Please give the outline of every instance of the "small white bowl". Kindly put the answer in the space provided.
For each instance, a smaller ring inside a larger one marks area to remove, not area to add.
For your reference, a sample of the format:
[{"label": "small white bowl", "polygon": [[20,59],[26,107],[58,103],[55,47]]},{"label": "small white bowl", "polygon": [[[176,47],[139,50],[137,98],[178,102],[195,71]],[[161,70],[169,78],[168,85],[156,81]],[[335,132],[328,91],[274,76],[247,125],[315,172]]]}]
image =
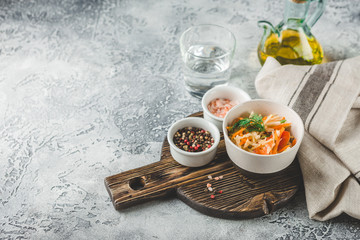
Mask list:
[{"label": "small white bowl", "polygon": [[[304,134],[304,125],[299,115],[292,109],[286,106],[269,100],[258,99],[256,100],[252,100],[238,105],[232,108],[227,114],[224,119],[223,126],[225,144],[228,155],[235,165],[246,172],[258,174],[271,174],[282,170],[289,166],[293,162],[303,138]],[[228,126],[238,117],[244,114],[253,112],[265,116],[271,114],[277,114],[280,116],[284,116],[288,122],[291,122],[291,133],[296,139],[296,144],[288,150],[278,154],[270,155],[261,155],[248,152],[235,145],[230,139],[226,127]]]},{"label": "small white bowl", "polygon": [[222,128],[223,118],[213,115],[208,109],[208,104],[213,100],[217,98],[225,98],[234,101],[238,104],[239,104],[246,101],[251,100],[250,96],[244,91],[242,89],[232,86],[222,85],[214,87],[205,93],[202,99],[202,104],[204,119],[205,119],[215,124],[218,128],[220,132],[223,132]]},{"label": "small white bowl", "polygon": [[[185,166],[192,167],[198,167],[203,166],[207,164],[212,161],[215,157],[218,145],[220,141],[220,133],[217,127],[213,124],[209,122],[202,118],[194,117],[189,117],[180,120],[174,123],[170,128],[167,135],[167,139],[169,143],[170,147],[170,152],[173,158],[179,163]],[[174,135],[176,132],[185,127],[194,127],[201,128],[205,130],[210,132],[212,137],[214,138],[214,143],[212,147],[204,151],[200,152],[187,152],[178,148],[174,143],[173,140]]]}]

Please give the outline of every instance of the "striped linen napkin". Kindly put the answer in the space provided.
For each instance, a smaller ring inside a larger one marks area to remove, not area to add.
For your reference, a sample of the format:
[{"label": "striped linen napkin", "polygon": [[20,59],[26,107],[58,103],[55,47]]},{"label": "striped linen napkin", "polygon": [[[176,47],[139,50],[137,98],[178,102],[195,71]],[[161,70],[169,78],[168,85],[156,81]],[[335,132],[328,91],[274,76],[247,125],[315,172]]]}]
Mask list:
[{"label": "striped linen napkin", "polygon": [[280,65],[274,58],[268,57],[255,82],[256,89],[260,97],[270,99],[287,105],[294,109],[301,117],[305,126],[305,135],[298,153],[298,158],[303,176],[309,218],[324,221],[345,213],[360,220],[360,96],[360,56],[351,59],[310,66]]}]

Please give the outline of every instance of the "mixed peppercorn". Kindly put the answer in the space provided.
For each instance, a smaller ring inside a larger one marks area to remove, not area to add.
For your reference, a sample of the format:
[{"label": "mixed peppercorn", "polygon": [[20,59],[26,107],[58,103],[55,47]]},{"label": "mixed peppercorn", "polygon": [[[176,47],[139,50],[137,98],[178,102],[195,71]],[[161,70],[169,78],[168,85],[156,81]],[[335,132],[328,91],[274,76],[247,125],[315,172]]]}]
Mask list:
[{"label": "mixed peppercorn", "polygon": [[[216,186],[215,188],[214,185],[210,183],[207,183],[206,187],[204,191],[206,191],[210,193],[210,197],[211,199],[215,199],[216,194],[222,194],[223,192],[223,190],[216,190]],[[223,176],[214,177],[214,178],[210,175],[208,175],[208,178],[210,181],[213,180],[217,181],[223,179]]]},{"label": "mixed peppercorn", "polygon": [[181,149],[188,152],[199,152],[204,151],[212,147],[214,143],[214,140],[210,133],[210,132],[200,128],[194,127],[187,127],[180,129],[174,134],[173,141],[176,146]]}]

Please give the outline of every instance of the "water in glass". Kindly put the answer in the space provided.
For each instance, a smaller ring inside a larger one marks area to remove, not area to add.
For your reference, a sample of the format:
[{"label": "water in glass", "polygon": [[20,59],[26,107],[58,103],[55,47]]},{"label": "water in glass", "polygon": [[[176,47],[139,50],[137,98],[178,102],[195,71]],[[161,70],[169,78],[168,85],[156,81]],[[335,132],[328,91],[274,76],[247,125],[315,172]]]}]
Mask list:
[{"label": "water in glass", "polygon": [[188,91],[193,95],[197,96],[201,96],[208,90],[213,87],[217,85],[226,83],[230,76],[231,72],[230,64],[231,62],[231,54],[222,48],[213,44],[203,44],[197,45],[190,46],[188,50],[184,55],[184,70],[185,84]]}]

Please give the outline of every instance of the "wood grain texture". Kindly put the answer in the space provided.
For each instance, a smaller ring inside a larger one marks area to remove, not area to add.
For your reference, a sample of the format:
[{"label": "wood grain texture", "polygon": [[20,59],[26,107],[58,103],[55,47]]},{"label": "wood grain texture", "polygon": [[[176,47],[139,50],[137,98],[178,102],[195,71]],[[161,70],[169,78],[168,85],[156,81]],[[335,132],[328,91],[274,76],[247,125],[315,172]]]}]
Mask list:
[{"label": "wood grain texture", "polygon": [[[286,170],[285,170],[271,176],[261,178],[246,176],[237,170],[227,156],[223,137],[218,147],[218,151],[215,159],[206,166],[198,168],[191,168],[183,166],[177,163],[171,156],[167,140],[165,138],[162,148],[161,160],[146,166],[124,172],[105,178],[105,184],[115,208],[119,210],[147,201],[169,195],[175,195],[184,202],[193,208],[205,214],[216,217],[233,219],[258,217],[270,213],[284,205],[292,198],[299,188],[301,183],[301,173],[296,159]],[[215,192],[215,199],[209,198],[214,192],[209,192],[206,187],[207,183],[211,183]],[[214,178],[218,176],[223,176],[221,180],[209,179],[209,174]],[[190,116],[202,117],[202,112],[201,111]],[[223,193],[217,193],[221,189]]]}]

